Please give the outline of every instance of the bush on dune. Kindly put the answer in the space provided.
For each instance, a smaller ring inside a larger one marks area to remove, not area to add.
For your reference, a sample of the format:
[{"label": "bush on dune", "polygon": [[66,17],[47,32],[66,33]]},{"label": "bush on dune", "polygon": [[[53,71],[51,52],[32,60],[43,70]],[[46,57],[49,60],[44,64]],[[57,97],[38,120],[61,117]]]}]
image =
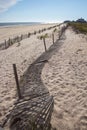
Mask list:
[{"label": "bush on dune", "polygon": [[82,33],[87,34],[87,23],[79,23],[75,22],[71,22],[70,21],[69,26],[71,26],[76,30],[77,30]]}]

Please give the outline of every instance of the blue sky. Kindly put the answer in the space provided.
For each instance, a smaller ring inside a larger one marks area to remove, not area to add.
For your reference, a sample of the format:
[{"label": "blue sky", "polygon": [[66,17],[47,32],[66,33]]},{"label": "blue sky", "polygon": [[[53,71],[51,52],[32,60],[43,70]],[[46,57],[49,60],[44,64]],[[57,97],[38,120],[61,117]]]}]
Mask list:
[{"label": "blue sky", "polygon": [[66,20],[75,20],[82,17],[86,19],[87,21],[87,0],[0,0],[0,22],[58,22]]}]

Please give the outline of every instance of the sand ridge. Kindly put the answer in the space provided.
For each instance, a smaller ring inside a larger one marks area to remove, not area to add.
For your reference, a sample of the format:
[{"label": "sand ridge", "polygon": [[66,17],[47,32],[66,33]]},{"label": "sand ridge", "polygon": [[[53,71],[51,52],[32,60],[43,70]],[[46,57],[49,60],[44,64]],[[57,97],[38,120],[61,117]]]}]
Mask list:
[{"label": "sand ridge", "polygon": [[8,40],[9,38],[13,38],[17,36],[19,36],[23,34],[32,33],[35,31],[39,31],[37,30],[47,28],[58,24],[39,24],[37,25],[28,25],[30,26],[26,25],[15,26],[1,27],[0,28],[0,43],[4,42],[4,40]]},{"label": "sand ridge", "polygon": [[62,39],[61,38],[62,45],[60,49],[59,48],[57,49],[56,47],[55,53],[50,59],[43,69],[42,74],[42,79],[45,86],[49,89],[50,93],[54,96],[54,100],[55,104],[54,105],[54,109],[52,118],[52,122],[53,128],[55,128],[58,130],[87,130],[87,42],[84,35],[79,34],[75,34],[75,31],[74,33],[70,27],[66,32]]},{"label": "sand ridge", "polygon": [[[23,40],[20,43],[20,45],[17,43],[11,46],[7,49],[3,50],[0,51],[0,123],[5,117],[5,116],[8,112],[8,111],[14,107],[14,105],[13,105],[17,98],[16,87],[15,81],[14,77],[12,64],[16,63],[17,67],[17,68],[19,79],[20,80],[23,75],[23,74],[32,63],[45,51],[44,49],[44,45],[42,40],[40,40],[37,38],[38,36],[46,33],[50,36],[52,35],[53,29],[51,29],[51,30],[43,32],[43,33],[31,36],[30,38]],[[52,38],[50,37],[46,39],[47,46],[47,50],[53,43],[52,42]],[[58,38],[58,33],[56,36],[55,34],[55,39]]]},{"label": "sand ridge", "polygon": [[[85,130],[87,129],[87,81],[87,53],[86,49],[87,47],[87,43],[86,39],[84,35],[78,34],[78,35],[74,33],[70,27],[63,36],[61,40],[56,43],[50,52],[53,51],[53,53],[48,53],[47,58],[51,54],[51,56],[48,62],[43,69],[42,76],[42,80],[45,86],[46,87],[47,87],[50,92],[54,97],[55,104],[52,119],[52,126],[58,130],[76,130],[80,129]],[[16,97],[16,90],[14,77],[13,73],[12,64],[15,62],[17,65],[18,69],[19,79],[30,65],[44,52],[43,42],[38,39],[37,40],[37,36],[32,36],[31,38],[23,40],[20,45],[19,47],[17,43],[10,47],[6,50],[0,51],[0,73],[1,71],[0,80],[0,85],[1,89],[0,98],[0,102],[1,108],[0,106],[1,114],[0,120],[1,122],[10,108],[13,107],[13,104],[17,98]],[[46,40],[47,44],[47,48],[49,48],[52,44],[52,39],[49,38]],[[52,30],[50,31],[47,33],[52,33]],[[56,37],[58,38],[58,34]]]}]

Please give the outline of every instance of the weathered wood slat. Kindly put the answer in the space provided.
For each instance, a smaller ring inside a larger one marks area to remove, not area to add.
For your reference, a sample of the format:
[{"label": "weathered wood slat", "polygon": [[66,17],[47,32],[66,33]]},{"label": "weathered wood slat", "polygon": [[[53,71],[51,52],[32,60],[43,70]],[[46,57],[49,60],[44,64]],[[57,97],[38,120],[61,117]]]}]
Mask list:
[{"label": "weathered wood slat", "polygon": [[[28,105],[27,103],[27,101],[24,106],[19,105],[18,107],[17,105],[15,109],[14,107],[14,110],[11,115],[10,122],[11,120],[11,128],[12,130],[15,123],[16,127],[15,125],[16,129],[21,130],[23,127],[26,128],[28,128],[25,130],[29,130],[28,127],[31,127],[31,123],[32,124],[32,128],[34,128],[31,130],[40,130],[40,126],[41,128],[43,123],[44,123],[45,127],[47,122],[50,123],[50,121],[48,121],[50,118],[50,113],[51,115],[50,111],[51,113],[50,109],[53,109],[53,97],[49,97],[48,96],[43,100],[41,96],[41,99],[38,99],[37,97],[37,104],[35,99],[35,102],[31,102],[31,106],[28,100]],[[28,106],[26,108],[26,103]],[[24,123],[25,125],[25,127],[24,127]],[[17,126],[16,124],[17,122]]]}]

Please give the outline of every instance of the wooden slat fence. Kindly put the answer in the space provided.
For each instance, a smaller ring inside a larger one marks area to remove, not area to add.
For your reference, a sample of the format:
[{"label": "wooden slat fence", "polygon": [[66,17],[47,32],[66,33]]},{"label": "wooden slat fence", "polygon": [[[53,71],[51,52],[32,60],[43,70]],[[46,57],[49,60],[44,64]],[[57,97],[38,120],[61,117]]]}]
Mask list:
[{"label": "wooden slat fence", "polygon": [[29,130],[49,130],[50,126],[50,122],[51,116],[53,110],[54,100],[53,102],[53,98],[51,95],[50,97],[47,95],[44,96],[35,98],[36,99],[29,100],[25,101],[27,100],[23,100],[20,104],[20,102],[18,102],[13,111],[11,115],[10,122],[11,120],[11,122],[10,126],[11,130],[14,130],[15,127],[17,130],[26,130],[24,129]]},{"label": "wooden slat fence", "polygon": [[13,38],[8,38],[10,39],[3,41],[5,42],[0,43],[0,50],[2,50],[6,49],[15,43],[19,42],[24,39],[28,38],[32,35],[36,35],[37,33],[41,33],[47,30],[49,30],[56,27],[60,26],[62,23],[58,25],[57,25],[47,28],[42,29],[38,31],[35,31],[32,33],[23,34],[19,36],[17,36]]},{"label": "wooden slat fence", "polygon": [[[36,87],[35,91],[32,91],[34,90],[28,92],[29,87],[28,85],[28,89],[26,85],[26,89],[24,93],[22,98],[17,100],[15,104],[14,104],[15,106],[11,112],[10,110],[10,114],[8,114],[3,122],[2,127],[5,125],[9,118],[9,120],[10,130],[51,130],[51,124],[50,126],[51,117],[54,105],[54,101],[52,96],[50,96],[49,92],[46,88],[42,86]],[[29,74],[32,73],[34,74],[31,80],[31,81],[36,80],[34,77],[35,74],[37,78],[37,72],[40,75],[42,69],[45,63],[41,65],[37,66],[36,65],[39,61],[40,63],[43,55],[37,59],[29,68],[28,75],[27,75],[28,77],[26,78],[29,78]],[[63,26],[59,34],[59,37],[60,39],[63,33],[67,27],[66,25],[64,28]],[[37,81],[40,82],[40,79]],[[23,38],[22,35],[21,37]],[[40,69],[41,66],[41,71]],[[25,36],[26,38],[26,35]],[[15,39],[16,41],[16,38]],[[10,42],[10,39],[9,40]],[[34,71],[35,70],[37,71]]]}]

